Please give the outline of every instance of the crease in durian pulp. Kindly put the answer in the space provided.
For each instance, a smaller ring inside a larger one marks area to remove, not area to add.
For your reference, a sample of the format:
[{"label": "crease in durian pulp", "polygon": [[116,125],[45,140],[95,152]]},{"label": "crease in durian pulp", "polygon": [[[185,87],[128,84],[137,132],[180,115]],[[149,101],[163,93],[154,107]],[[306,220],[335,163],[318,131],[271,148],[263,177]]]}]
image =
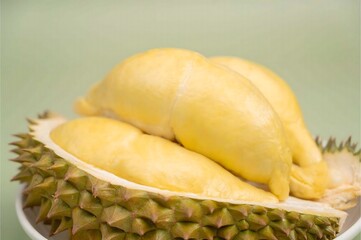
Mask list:
[{"label": "crease in durian pulp", "polygon": [[347,213],[342,211],[337,210],[331,207],[327,204],[298,199],[299,198],[291,197],[287,198],[284,202],[278,203],[263,203],[230,199],[216,198],[208,197],[186,192],[176,192],[143,185],[126,180],[106,171],[95,167],[87,163],[82,161],[73,155],[67,152],[53,141],[50,136],[51,131],[68,120],[59,116],[49,119],[41,120],[37,120],[36,124],[30,125],[31,133],[34,139],[44,144],[48,148],[71,164],[99,179],[110,183],[114,185],[118,185],[133,189],[156,193],[169,197],[174,196],[181,196],[196,199],[207,200],[211,200],[219,202],[225,202],[233,204],[245,204],[256,205],[275,209],[273,208],[283,209],[287,211],[294,211],[307,214],[311,214],[323,216],[336,217],[340,217],[340,229],[343,224],[347,216]]}]

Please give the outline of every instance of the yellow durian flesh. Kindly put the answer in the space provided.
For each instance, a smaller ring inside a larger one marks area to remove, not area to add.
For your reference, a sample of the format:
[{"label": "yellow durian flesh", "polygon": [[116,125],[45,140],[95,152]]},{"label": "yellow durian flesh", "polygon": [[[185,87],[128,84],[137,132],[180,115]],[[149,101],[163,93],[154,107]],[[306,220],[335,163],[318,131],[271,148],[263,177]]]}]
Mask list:
[{"label": "yellow durian flesh", "polygon": [[170,114],[173,112],[176,99],[177,99],[180,82],[185,79],[189,67],[190,59],[195,57],[192,52],[184,51],[172,58],[162,51],[149,51],[144,54],[138,54],[129,58],[114,68],[108,75],[105,80],[95,84],[84,98],[79,98],[74,106],[77,113],[84,115],[104,115],[120,119],[133,125],[153,135],[160,136],[172,140],[175,138],[174,133],[170,125]]},{"label": "yellow durian flesh", "polygon": [[138,129],[128,124],[107,118],[99,117],[87,117],[69,121],[55,128],[50,134],[52,140],[64,150],[81,160],[98,168],[114,174],[129,181],[144,185],[172,191],[194,193],[201,196],[226,199],[262,202],[278,202],[277,198],[270,193],[243,182],[213,161],[201,155],[183,148],[177,144],[159,137],[145,134]]},{"label": "yellow durian flesh", "polygon": [[323,161],[321,152],[320,151],[304,123],[300,107],[294,94],[288,85],[278,76],[267,68],[252,62],[234,57],[212,57],[210,61],[224,66],[240,74],[251,81],[262,93],[271,104],[279,116],[284,126],[292,152],[293,162],[296,163],[292,166],[291,175],[291,190],[292,194],[298,197],[309,199],[321,198],[328,183],[328,173],[327,164]]},{"label": "yellow durian flesh", "polygon": [[77,112],[84,115],[102,115],[114,117],[123,121],[130,123],[148,133],[172,140],[176,139],[186,148],[204,155],[220,164],[235,173],[249,180],[267,184],[272,192],[280,199],[285,199],[289,193],[289,174],[291,162],[291,156],[282,125],[277,115],[262,94],[247,80],[232,71],[211,63],[204,57],[194,52],[177,49],[156,49],[133,56],[116,67],[111,72],[103,81],[95,85],[85,97],[78,100],[75,106]]}]

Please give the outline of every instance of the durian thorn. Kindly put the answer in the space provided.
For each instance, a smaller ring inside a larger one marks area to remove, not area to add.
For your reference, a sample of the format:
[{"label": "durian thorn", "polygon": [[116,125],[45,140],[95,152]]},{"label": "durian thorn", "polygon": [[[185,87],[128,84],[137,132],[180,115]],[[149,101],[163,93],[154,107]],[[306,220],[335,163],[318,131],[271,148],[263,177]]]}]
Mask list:
[{"label": "durian thorn", "polygon": [[[126,233],[122,231],[119,231],[117,228],[111,227],[107,224],[103,223],[100,225],[100,229],[102,236],[102,237],[104,240],[108,240],[125,239],[125,237]],[[163,239],[161,238],[159,238],[159,240]]]},{"label": "durian thorn", "polygon": [[[356,156],[361,156],[361,149],[358,150],[358,151],[353,154]],[[361,162],[361,159],[360,160]]]},{"label": "durian thorn", "polygon": [[342,141],[341,141],[337,147],[339,151],[346,147],[345,143]]},{"label": "durian thorn", "polygon": [[29,125],[36,125],[37,123],[37,119],[26,118],[27,121]]},{"label": "durian thorn", "polygon": [[345,142],[345,146],[347,147],[352,145],[352,138],[350,135],[347,140]]},{"label": "durian thorn", "polygon": [[60,115],[49,110],[46,110],[42,113],[38,114],[38,119],[46,119],[60,116]]},{"label": "durian thorn", "polygon": [[18,148],[27,146],[26,145],[26,143],[24,143],[24,140],[22,140],[18,141],[10,142],[9,145],[14,146],[16,146]]},{"label": "durian thorn", "polygon": [[318,239],[322,239],[323,235],[322,231],[319,226],[315,225],[308,231],[311,233],[317,236]]},{"label": "durian thorn", "polygon": [[31,166],[31,165],[34,163],[30,162],[24,161],[26,162],[22,162],[22,167],[29,168],[27,169],[32,169]]},{"label": "durian thorn", "polygon": [[53,235],[55,235],[66,230],[71,229],[71,228],[73,224],[72,219],[69,217],[63,217],[61,220],[61,221],[58,227],[54,232]]},{"label": "durian thorn", "polygon": [[44,197],[43,197],[41,201],[40,209],[39,209],[37,218],[36,219],[36,223],[38,223],[42,221],[46,221],[47,219],[46,217],[51,207],[51,200]]},{"label": "durian thorn", "polygon": [[277,240],[279,239],[275,236],[273,231],[271,227],[269,226],[268,226],[264,227],[264,228],[260,230],[260,234],[266,238],[266,239],[273,240]]},{"label": "durian thorn", "polygon": [[[345,150],[354,155],[355,156],[359,156],[361,157],[361,148],[357,150],[357,143],[354,143],[353,144],[351,136],[350,138],[349,136],[345,142],[340,142],[340,144],[337,144],[337,142],[335,138],[334,137],[330,137],[325,146],[322,146],[321,144],[321,149],[323,153],[328,152],[332,153],[339,152]],[[360,157],[360,160],[361,162],[361,158]]]},{"label": "durian thorn", "polygon": [[336,233],[332,227],[333,226],[328,226],[324,228],[324,232],[325,231],[331,236],[336,236]]},{"label": "durian thorn", "polygon": [[46,110],[42,113],[38,114],[38,117],[39,119],[48,118],[49,112],[49,110]]},{"label": "durian thorn", "polygon": [[71,217],[72,213],[71,214],[71,209],[65,202],[60,199],[54,199],[53,201],[52,199],[52,204],[50,209],[47,215],[47,218],[51,218],[56,217],[54,218],[63,217]]},{"label": "durian thorn", "polygon": [[296,231],[300,236],[300,239],[308,239],[308,237],[306,233],[306,230],[301,228],[296,228],[295,232]]},{"label": "durian thorn", "polygon": [[326,144],[325,149],[327,151],[331,152],[335,152],[337,149],[337,147],[335,139],[336,138],[330,137]]},{"label": "durian thorn", "polygon": [[19,138],[21,138],[17,140],[10,143],[8,144],[11,145],[15,146],[19,148],[24,148],[32,144],[33,140],[31,139],[29,135],[25,134],[23,136],[19,137],[21,135],[14,136]]},{"label": "durian thorn", "polygon": [[60,196],[69,195],[79,194],[79,191],[69,183],[63,180],[59,180],[57,185],[57,189],[54,195],[55,198],[59,198]]},{"label": "durian thorn", "polygon": [[28,186],[24,189],[24,193],[28,194],[29,193],[30,193],[32,189],[36,186],[40,184],[44,181],[44,179],[41,175],[37,174],[36,174],[32,177],[31,181]]},{"label": "durian thorn", "polygon": [[353,143],[351,137],[351,135],[346,142],[345,144],[345,148],[350,152],[355,152],[357,147],[357,143]]},{"label": "durian thorn", "polygon": [[84,210],[96,216],[98,216],[102,213],[103,207],[101,204],[99,199],[93,197],[92,194],[85,190],[81,192],[79,198],[79,207]]},{"label": "durian thorn", "polygon": [[320,136],[316,136],[315,140],[314,140],[317,146],[318,145],[320,147],[322,147],[322,138],[321,140]]},{"label": "durian thorn", "polygon": [[68,180],[72,178],[79,178],[84,177],[87,175],[84,172],[74,167],[69,167],[68,170],[65,175],[64,180]]},{"label": "durian thorn", "polygon": [[289,239],[292,240],[297,240],[296,230],[295,232],[295,230],[291,230],[290,234],[288,236]]},{"label": "durian thorn", "polygon": [[26,169],[24,169],[21,171],[10,180],[13,181],[22,181],[28,178],[31,178],[32,176],[32,174],[28,172],[28,170]]},{"label": "durian thorn", "polygon": [[53,194],[53,193],[56,189],[56,181],[54,177],[50,176],[50,177],[45,178],[43,182],[34,186],[32,189],[33,190],[39,190],[43,193],[45,193],[49,195]]},{"label": "durian thorn", "polygon": [[355,143],[351,145],[350,148],[351,151],[355,152],[357,147],[357,143]]},{"label": "durian thorn", "polygon": [[57,161],[55,160],[53,165],[52,165],[46,168],[49,170],[55,170],[57,169],[66,167],[67,165],[65,162],[61,161]]},{"label": "durian thorn", "polygon": [[60,219],[52,219],[51,224],[51,229],[49,235],[50,237],[54,235],[55,235],[56,228],[57,229],[58,229],[60,225],[61,221]]},{"label": "durian thorn", "polygon": [[41,196],[37,193],[32,192],[28,193],[23,193],[25,197],[25,200],[23,204],[23,209],[25,209],[31,207],[37,206],[41,204]]},{"label": "durian thorn", "polygon": [[31,148],[27,148],[21,149],[24,151],[30,153],[36,157],[39,157],[43,151],[43,149],[42,145],[39,145]]},{"label": "durian thorn", "polygon": [[14,148],[16,149],[9,150],[13,153],[19,155],[24,151],[18,148]]},{"label": "durian thorn", "polygon": [[33,167],[43,170],[47,170],[48,167],[52,166],[52,164],[53,162],[51,157],[49,153],[48,153],[41,155],[39,160],[35,162],[30,166]]},{"label": "durian thorn", "polygon": [[[64,161],[54,160],[53,164],[51,166],[47,167],[47,170],[49,170],[53,172],[57,177],[64,177],[68,168],[68,166]],[[68,179],[63,179],[66,180]]]},{"label": "durian thorn", "polygon": [[16,134],[11,135],[13,136],[21,139],[25,139],[29,137],[30,136],[26,133],[20,133]]},{"label": "durian thorn", "polygon": [[20,155],[15,158],[9,160],[11,161],[22,164],[26,162],[31,163],[35,162],[36,161],[30,154],[26,153],[21,153]]},{"label": "durian thorn", "polygon": [[94,216],[90,214],[83,210],[82,210],[78,207],[77,207],[72,210],[73,227],[72,225],[72,233],[74,236],[77,232],[87,230],[93,229],[97,229],[99,228],[99,224],[98,219]]},{"label": "durian thorn", "polygon": [[322,218],[316,217],[315,220],[315,224],[317,225],[324,226],[322,227],[330,226],[331,224],[331,222],[326,218]]}]

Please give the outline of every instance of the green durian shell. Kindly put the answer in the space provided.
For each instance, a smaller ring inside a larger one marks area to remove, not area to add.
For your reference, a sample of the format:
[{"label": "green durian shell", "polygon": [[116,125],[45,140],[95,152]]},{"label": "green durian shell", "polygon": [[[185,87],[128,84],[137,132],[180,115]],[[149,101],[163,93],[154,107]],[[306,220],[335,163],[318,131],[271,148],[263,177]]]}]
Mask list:
[{"label": "green durian shell", "polygon": [[13,151],[19,155],[13,160],[21,164],[19,173],[12,179],[25,183],[26,187],[23,193],[24,197],[24,207],[40,206],[37,221],[51,224],[51,235],[66,231],[70,231],[70,239],[112,240],[121,239],[255,239],[334,239],[339,231],[341,219],[337,217],[321,216],[249,204],[236,204],[211,200],[194,199],[183,196],[166,196],[156,193],[132,189],[122,186],[110,184],[93,176],[71,164],[37,141],[29,134],[16,135],[21,139],[13,144],[18,147]]}]

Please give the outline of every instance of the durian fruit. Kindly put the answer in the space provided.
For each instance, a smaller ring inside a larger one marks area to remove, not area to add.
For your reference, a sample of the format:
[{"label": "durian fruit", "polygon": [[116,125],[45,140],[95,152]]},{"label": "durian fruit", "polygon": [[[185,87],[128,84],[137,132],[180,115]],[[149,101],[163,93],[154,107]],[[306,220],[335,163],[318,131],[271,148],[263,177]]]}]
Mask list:
[{"label": "durian fruit", "polygon": [[292,153],[293,163],[291,171],[291,177],[290,190],[293,195],[301,198],[312,199],[318,199],[322,197],[328,185],[328,171],[326,162],[322,159],[322,155],[306,126],[303,119],[301,109],[293,92],[286,82],[273,72],[261,65],[242,59],[234,57],[214,57],[209,59],[214,63],[222,65],[240,74],[251,81],[261,92],[268,100],[279,116],[285,128],[286,135],[287,135]]},{"label": "durian fruit", "polygon": [[280,200],[284,200],[289,195],[289,172],[292,161],[290,151],[280,119],[263,95],[246,79],[234,72],[212,63],[206,58],[195,52],[178,49],[155,49],[131,57],[115,67],[105,79],[94,86],[86,96],[78,100],[75,105],[76,111],[83,115],[101,115],[111,117],[129,123],[150,134],[163,137],[170,140],[176,140],[186,148],[206,156],[222,165],[229,170],[246,179],[268,185],[272,193],[276,195]]},{"label": "durian fruit", "polygon": [[[24,191],[24,207],[34,207],[39,206],[37,221],[51,224],[50,236],[65,231],[69,231],[70,239],[77,240],[159,239],[163,240],[174,239],[324,239],[334,239],[345,221],[346,213],[332,208],[327,205],[320,203],[289,198],[285,203],[264,203],[207,197],[202,195],[169,191],[139,184],[122,178],[88,163],[88,159],[82,159],[66,151],[52,140],[58,137],[56,132],[57,127],[64,123],[64,119],[58,117],[42,116],[46,119],[31,120],[30,133],[15,135],[21,140],[12,143],[18,147],[13,151],[19,155],[14,161],[21,163],[20,172],[14,179],[26,183],[26,187]],[[97,138],[97,141],[109,143],[106,138]],[[90,146],[89,151],[95,152],[98,146]],[[81,141],[82,137],[74,134],[73,138]],[[89,128],[88,131],[96,131],[96,128]],[[107,166],[108,162],[98,163]],[[122,135],[118,137],[131,137]]]}]

